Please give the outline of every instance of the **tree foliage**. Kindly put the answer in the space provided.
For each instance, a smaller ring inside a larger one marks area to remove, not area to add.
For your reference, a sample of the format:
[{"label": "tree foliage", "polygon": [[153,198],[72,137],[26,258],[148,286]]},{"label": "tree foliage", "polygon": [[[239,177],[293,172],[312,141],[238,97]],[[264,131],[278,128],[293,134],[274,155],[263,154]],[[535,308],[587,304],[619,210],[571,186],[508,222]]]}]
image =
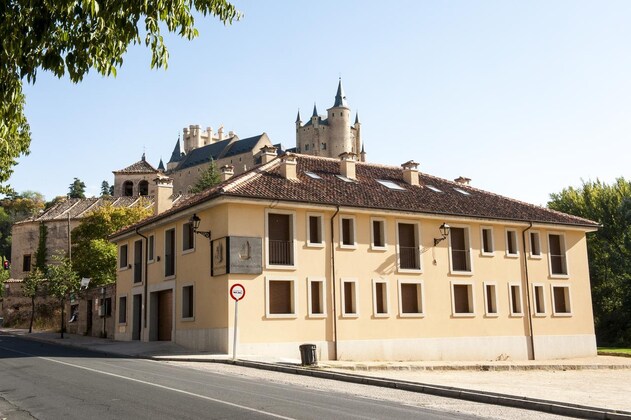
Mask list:
[{"label": "tree foliage", "polygon": [[32,331],[36,308],[35,303],[35,299],[37,295],[40,291],[43,285],[45,277],[44,273],[39,267],[35,267],[32,271],[27,274],[22,283],[22,293],[27,297],[31,298],[31,315],[29,327],[29,333],[33,332]]},{"label": "tree foliage", "polygon": [[101,197],[104,197],[111,196],[111,188],[109,184],[106,180],[103,180],[101,186]]},{"label": "tree foliage", "polygon": [[48,232],[48,228],[45,223],[41,222],[39,228],[39,233],[38,246],[35,257],[35,264],[38,269],[43,272],[46,268],[46,260],[48,255],[46,243],[47,243]]},{"label": "tree foliage", "polygon": [[106,205],[86,216],[72,232],[72,245],[73,267],[81,277],[87,277],[92,279],[91,285],[100,285],[114,282],[116,275],[116,261],[117,251],[116,246],[107,240],[108,236],[125,227],[141,220],[151,215],[152,211],[144,207],[145,202],[141,202],[140,204],[132,207],[115,207],[110,204]]},{"label": "tree foliage", "polygon": [[189,193],[198,193],[218,184],[221,182],[221,176],[216,166],[215,161],[211,159],[209,166],[202,172],[198,180],[194,185],[189,188]]},{"label": "tree foliage", "polygon": [[598,345],[631,346],[631,182],[619,177],[611,186],[599,181],[583,183],[582,187],[577,189],[570,187],[557,194],[551,194],[551,201],[547,204],[550,208],[596,221],[603,225],[598,231],[587,235],[590,277],[592,286],[592,297]]},{"label": "tree foliage", "polygon": [[45,208],[44,196],[40,193],[32,191],[25,191],[20,194],[13,193],[0,200],[0,255],[9,258],[11,254],[11,233],[12,225],[15,223],[37,215]]},{"label": "tree foliage", "polygon": [[50,71],[57,77],[68,76],[72,82],[77,83],[92,69],[105,76],[116,75],[116,71],[123,63],[123,57],[130,45],[143,44],[152,50],[151,68],[167,67],[168,53],[162,34],[163,29],[190,40],[198,35],[194,19],[194,12],[216,17],[225,25],[240,17],[240,13],[226,0],[192,0],[127,2],[86,0],[82,1],[63,0],[43,3],[24,0],[9,0],[0,3],[0,38],[2,45],[0,52],[0,136],[0,192],[9,192],[10,188],[6,183],[19,156],[29,152],[30,130],[24,111],[25,99],[22,89],[23,80],[34,84],[38,70]]},{"label": "tree foliage", "polygon": [[80,282],[78,274],[73,269],[72,264],[68,258],[61,255],[53,256],[54,263],[47,265],[47,274],[48,278],[47,287],[48,293],[59,300],[61,311],[60,326],[61,336],[63,339],[64,327],[64,309],[65,301],[69,294],[77,293],[80,288]]},{"label": "tree foliage", "polygon": [[69,185],[69,190],[68,197],[71,198],[85,198],[85,190],[86,186],[84,182],[77,178],[74,178],[74,182]]}]

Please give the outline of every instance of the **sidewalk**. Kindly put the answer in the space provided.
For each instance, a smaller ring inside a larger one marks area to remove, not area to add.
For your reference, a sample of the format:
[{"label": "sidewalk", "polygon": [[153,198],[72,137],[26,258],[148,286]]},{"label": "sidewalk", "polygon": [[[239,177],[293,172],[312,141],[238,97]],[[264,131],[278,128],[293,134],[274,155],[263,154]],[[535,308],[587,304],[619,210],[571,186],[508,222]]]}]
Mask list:
[{"label": "sidewalk", "polygon": [[29,335],[25,330],[0,329],[0,331],[30,339],[83,348],[115,355],[170,361],[219,362],[352,382],[404,389],[432,394],[539,410],[561,414],[593,418],[618,418],[631,419],[631,358],[600,356],[590,358],[547,361],[502,361],[460,362],[435,361],[423,362],[363,362],[327,361],[320,363],[317,368],[301,368],[299,359],[264,358],[255,356],[239,355],[238,361],[232,361],[231,356],[223,354],[196,353],[170,342],[117,341],[64,333],[63,341],[58,333],[37,332]]}]

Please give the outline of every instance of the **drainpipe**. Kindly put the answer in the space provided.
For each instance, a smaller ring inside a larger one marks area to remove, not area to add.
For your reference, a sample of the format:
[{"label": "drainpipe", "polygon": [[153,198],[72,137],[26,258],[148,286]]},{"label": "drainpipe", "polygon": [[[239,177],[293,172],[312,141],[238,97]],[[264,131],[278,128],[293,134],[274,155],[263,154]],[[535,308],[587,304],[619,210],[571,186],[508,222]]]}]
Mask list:
[{"label": "drainpipe", "polygon": [[[145,243],[145,254],[143,259],[144,265],[144,293],[143,316],[143,329],[147,330],[147,319],[148,287],[148,238],[140,233],[138,228],[139,227],[135,228],[135,233],[139,236],[143,238]],[[142,333],[141,335],[141,341],[142,339]]]},{"label": "drainpipe", "polygon": [[527,259],[526,250],[526,235],[527,231],[531,229],[533,225],[532,221],[529,222],[529,227],[525,229],[522,233],[523,251],[524,257],[524,272],[527,296],[527,309],[529,324],[529,333],[531,346],[532,356],[532,360],[535,360],[535,351],[532,313],[531,306],[530,286],[529,279]]},{"label": "drainpipe", "polygon": [[338,360],[338,347],[337,324],[337,307],[336,292],[335,257],[334,227],[334,220],[340,210],[340,206],[337,205],[336,211],[333,215],[330,220],[331,254],[331,283],[333,306],[333,321],[332,328],[333,326],[334,344],[334,360]]}]

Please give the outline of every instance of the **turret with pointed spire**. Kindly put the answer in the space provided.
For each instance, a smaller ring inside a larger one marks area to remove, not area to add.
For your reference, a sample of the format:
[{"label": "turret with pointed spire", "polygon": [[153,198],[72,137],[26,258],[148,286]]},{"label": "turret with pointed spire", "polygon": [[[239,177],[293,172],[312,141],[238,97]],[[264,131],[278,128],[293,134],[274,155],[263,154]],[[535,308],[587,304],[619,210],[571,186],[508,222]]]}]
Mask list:
[{"label": "turret with pointed spire", "polygon": [[317,107],[314,102],[312,117],[303,125],[299,113],[296,122],[296,149],[298,153],[337,158],[342,153],[352,153],[358,155],[362,147],[359,118],[356,112],[355,123],[351,125],[350,111],[340,77],[333,106],[327,110],[327,118],[325,119],[318,115]]}]

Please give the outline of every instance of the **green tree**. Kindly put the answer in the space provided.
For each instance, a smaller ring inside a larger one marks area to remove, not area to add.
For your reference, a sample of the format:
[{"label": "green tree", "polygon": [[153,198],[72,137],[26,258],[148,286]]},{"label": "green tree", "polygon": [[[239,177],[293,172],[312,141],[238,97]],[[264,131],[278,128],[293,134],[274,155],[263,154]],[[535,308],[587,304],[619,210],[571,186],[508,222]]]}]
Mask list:
[{"label": "green tree", "polygon": [[221,177],[214,160],[211,158],[209,166],[202,172],[198,180],[194,185],[189,188],[189,193],[198,193],[218,184],[221,182]]},{"label": "green tree", "polygon": [[43,195],[40,193],[32,191],[25,191],[19,195],[14,193],[0,200],[0,256],[10,257],[11,253],[11,233],[12,225],[15,223],[37,215],[44,209],[45,203]]},{"label": "green tree", "polygon": [[108,236],[125,227],[144,219],[153,213],[150,209],[145,208],[146,202],[142,202],[134,207],[115,207],[110,204],[104,206],[86,216],[72,232],[72,246],[73,267],[81,277],[92,278],[91,285],[101,285],[115,282],[116,276],[116,261],[117,251],[116,246],[107,240]]},{"label": "green tree", "polygon": [[[0,268],[0,298],[2,298],[4,294],[5,289],[4,285],[5,281],[9,278],[9,270],[5,270],[2,268]],[[1,257],[0,260],[4,261]]]},{"label": "green tree", "polygon": [[44,222],[40,222],[39,231],[38,247],[36,252],[35,259],[35,265],[40,271],[44,272],[46,268],[47,250],[46,246],[48,234],[48,228]]},{"label": "green tree", "polygon": [[596,332],[599,345],[631,346],[631,183],[620,177],[610,186],[598,180],[586,182],[578,189],[570,187],[557,194],[551,194],[551,201],[547,204],[550,208],[599,222],[602,226],[597,232],[589,233],[587,237],[590,276],[592,288],[592,295]]},{"label": "green tree", "polygon": [[75,177],[73,183],[70,184],[69,189],[68,197],[71,198],[81,198],[81,199],[85,198],[85,190],[86,186],[84,182]]},{"label": "green tree", "polygon": [[0,168],[0,192],[10,192],[10,185],[5,185],[19,156],[29,153],[30,129],[24,112],[25,100],[22,84],[24,79],[29,83],[35,83],[38,70],[50,71],[59,78],[68,75],[72,82],[77,83],[92,69],[105,76],[114,75],[123,63],[123,58],[130,45],[143,44],[152,50],[151,68],[167,68],[168,54],[162,35],[163,29],[189,40],[198,36],[194,18],[195,12],[216,17],[226,25],[241,16],[234,6],[226,0],[194,0],[122,2],[88,0],[82,1],[59,1],[36,4],[26,0],[7,0],[0,5],[0,38],[2,45],[0,52],[0,108]]},{"label": "green tree", "polygon": [[108,182],[104,180],[102,183],[101,188],[101,196],[104,197],[110,196],[112,195],[110,192],[111,188]]},{"label": "green tree", "polygon": [[60,255],[55,255],[53,263],[47,266],[48,283],[47,283],[49,295],[58,299],[60,304],[61,309],[60,330],[62,339],[64,332],[64,316],[65,302],[69,294],[76,293],[80,290],[80,282],[78,274],[73,270],[72,265],[69,259]]},{"label": "green tree", "polygon": [[35,302],[36,297],[40,291],[44,281],[45,277],[43,271],[36,267],[32,271],[27,274],[22,283],[22,293],[27,297],[31,298],[31,316],[29,326],[29,333],[32,333],[33,325],[35,314],[36,309]]}]

